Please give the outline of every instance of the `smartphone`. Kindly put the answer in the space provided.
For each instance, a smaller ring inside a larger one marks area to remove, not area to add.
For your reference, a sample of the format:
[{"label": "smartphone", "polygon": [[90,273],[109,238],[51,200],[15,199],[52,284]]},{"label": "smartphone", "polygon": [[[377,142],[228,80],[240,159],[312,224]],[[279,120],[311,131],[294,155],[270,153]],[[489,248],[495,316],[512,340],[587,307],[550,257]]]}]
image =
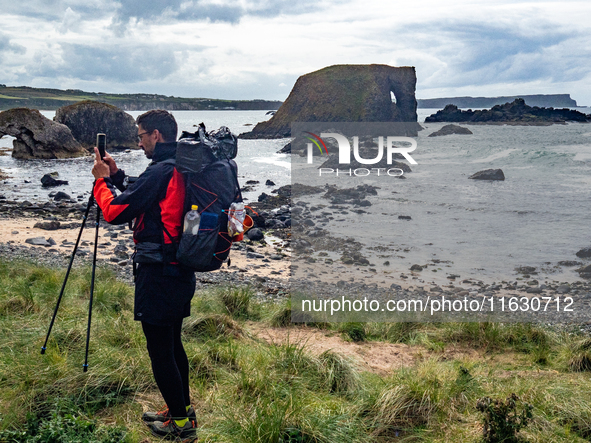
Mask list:
[{"label": "smartphone", "polygon": [[106,153],[106,134],[102,133],[97,133],[97,145],[100,155],[101,159],[103,159]]}]

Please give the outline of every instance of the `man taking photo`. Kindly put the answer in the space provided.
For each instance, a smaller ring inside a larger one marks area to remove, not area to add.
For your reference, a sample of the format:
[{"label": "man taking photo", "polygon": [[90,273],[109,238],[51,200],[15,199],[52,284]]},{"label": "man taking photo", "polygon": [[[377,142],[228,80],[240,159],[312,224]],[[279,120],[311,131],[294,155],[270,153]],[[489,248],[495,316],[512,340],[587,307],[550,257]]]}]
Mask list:
[{"label": "man taking photo", "polygon": [[[189,388],[189,364],[181,339],[182,319],[190,315],[190,304],[196,288],[195,274],[174,263],[174,240],[178,240],[181,230],[184,196],[184,179],[175,169],[173,160],[176,154],[177,123],[171,114],[163,110],[152,110],[137,117],[139,147],[152,162],[133,184],[125,187],[126,175],[108,154],[101,160],[99,152],[95,147],[95,161],[92,173],[95,178],[94,196],[103,213],[105,220],[112,224],[121,224],[133,221],[133,237],[136,247],[134,255],[135,299],[134,310],[134,319],[141,322],[146,341],[155,380],[167,406],[162,412],[146,412],[142,417],[154,435],[170,440],[192,443],[197,437],[196,430],[197,426],[195,411],[190,403]],[[164,235],[164,230],[172,235]]]}]

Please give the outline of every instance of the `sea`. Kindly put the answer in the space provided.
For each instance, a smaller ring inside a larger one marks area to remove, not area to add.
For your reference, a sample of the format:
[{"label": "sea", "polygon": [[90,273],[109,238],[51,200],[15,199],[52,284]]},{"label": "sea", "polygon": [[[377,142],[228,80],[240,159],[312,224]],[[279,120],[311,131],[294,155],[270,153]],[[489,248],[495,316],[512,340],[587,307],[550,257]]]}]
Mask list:
[{"label": "sea", "polygon": [[[390,270],[405,272],[414,264],[440,263],[432,266],[428,279],[442,279],[451,274],[493,283],[520,277],[515,269],[520,266],[534,266],[542,279],[570,282],[580,279],[575,270],[578,266],[563,264],[569,261],[588,263],[575,256],[576,252],[591,245],[591,125],[576,123],[546,126],[462,125],[473,131],[472,135],[427,136],[442,127],[444,123],[424,123],[425,118],[437,109],[418,109],[418,117],[423,129],[416,138],[418,147],[411,155],[418,162],[404,180],[378,176],[370,183],[379,188],[377,196],[369,196],[374,211],[383,217],[371,217],[363,213],[350,213],[341,222],[354,239],[366,245],[366,253],[379,271],[386,260]],[[1,155],[0,168],[9,178],[0,183],[0,194],[11,200],[45,202],[54,189],[41,188],[40,177],[49,172],[58,172],[60,180],[68,180],[69,185],[58,188],[74,197],[87,198],[92,187],[92,157],[63,160],[15,160],[9,155]],[[256,201],[260,194],[291,183],[291,155],[276,153],[291,140],[240,140],[237,160],[241,185],[251,180],[257,181],[244,196],[247,201]],[[249,132],[256,123],[271,118],[263,111],[173,111],[181,130],[194,131],[201,121],[210,129],[227,126],[235,133]],[[141,173],[149,163],[141,150],[111,153],[119,166],[132,176]],[[499,167],[507,178],[503,181],[484,181],[467,179],[476,171]],[[0,138],[0,150],[12,147],[12,137]],[[344,178],[336,183],[341,187],[351,187],[353,182]],[[392,254],[374,253],[381,245],[390,248]],[[44,111],[46,117],[53,118],[54,111]],[[266,186],[266,180],[271,180],[275,186]],[[129,112],[134,118],[142,112]],[[588,113],[588,108],[573,108]]]}]

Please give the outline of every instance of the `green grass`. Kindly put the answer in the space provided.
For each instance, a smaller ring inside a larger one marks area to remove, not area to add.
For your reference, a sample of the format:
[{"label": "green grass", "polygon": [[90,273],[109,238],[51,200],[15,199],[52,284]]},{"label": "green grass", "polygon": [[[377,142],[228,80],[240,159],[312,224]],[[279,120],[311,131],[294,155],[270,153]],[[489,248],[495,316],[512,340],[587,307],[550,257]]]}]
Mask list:
[{"label": "green grass", "polygon": [[[362,371],[357,363],[336,350],[312,353],[305,343],[288,341],[269,344],[250,335],[249,328],[253,321],[289,328],[290,303],[262,304],[256,301],[256,290],[248,286],[199,290],[193,301],[192,316],[185,321],[183,332],[191,373],[191,395],[199,418],[201,442],[311,442],[481,442],[483,415],[476,407],[479,399],[504,400],[514,393],[520,401],[532,405],[533,420],[518,434],[523,442],[583,442],[591,439],[591,347],[589,337],[530,325],[484,323],[428,324],[408,323],[392,324],[358,323],[313,325],[352,343],[361,338],[354,346],[369,347],[374,342],[405,343],[416,357],[413,365],[392,370],[385,377]],[[150,434],[140,421],[141,411],[163,406],[153,379],[143,335],[132,314],[133,288],[118,281],[108,269],[98,269],[88,372],[83,374],[90,273],[89,268],[74,268],[45,355],[39,355],[64,275],[64,269],[43,268],[31,263],[0,260],[0,442],[151,442]],[[466,351],[454,355],[452,349]]]}]

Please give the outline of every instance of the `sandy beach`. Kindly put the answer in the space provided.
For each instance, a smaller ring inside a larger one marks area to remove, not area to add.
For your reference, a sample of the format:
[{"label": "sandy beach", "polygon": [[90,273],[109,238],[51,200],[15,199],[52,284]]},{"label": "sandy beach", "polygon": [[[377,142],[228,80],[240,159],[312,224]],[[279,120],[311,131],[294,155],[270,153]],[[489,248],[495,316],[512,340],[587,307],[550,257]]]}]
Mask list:
[{"label": "sandy beach", "polygon": [[[70,256],[79,233],[79,227],[65,229],[49,230],[33,227],[42,220],[26,217],[6,218],[0,219],[0,243],[23,247],[31,248],[51,254]],[[269,277],[286,280],[289,275],[289,257],[285,256],[280,260],[271,260],[262,258],[252,258],[252,252],[247,250],[243,243],[241,249],[231,251],[231,266],[223,265],[223,271],[240,271],[250,276]],[[125,226],[112,226],[107,228],[99,227],[99,238],[96,258],[119,263],[123,266],[130,266],[131,260],[117,257],[114,252],[116,246],[123,242],[126,246],[128,256],[133,252],[132,246],[131,233]],[[94,221],[88,221],[82,235],[79,249],[85,254],[92,254],[95,236]],[[253,247],[249,247],[257,254],[264,256],[276,256],[276,248],[270,245],[258,243]],[[42,237],[47,240],[52,239],[55,245],[47,246],[36,246],[26,243],[26,239]],[[72,222],[75,218],[70,218],[67,222]],[[116,238],[111,237],[116,233]]]}]

